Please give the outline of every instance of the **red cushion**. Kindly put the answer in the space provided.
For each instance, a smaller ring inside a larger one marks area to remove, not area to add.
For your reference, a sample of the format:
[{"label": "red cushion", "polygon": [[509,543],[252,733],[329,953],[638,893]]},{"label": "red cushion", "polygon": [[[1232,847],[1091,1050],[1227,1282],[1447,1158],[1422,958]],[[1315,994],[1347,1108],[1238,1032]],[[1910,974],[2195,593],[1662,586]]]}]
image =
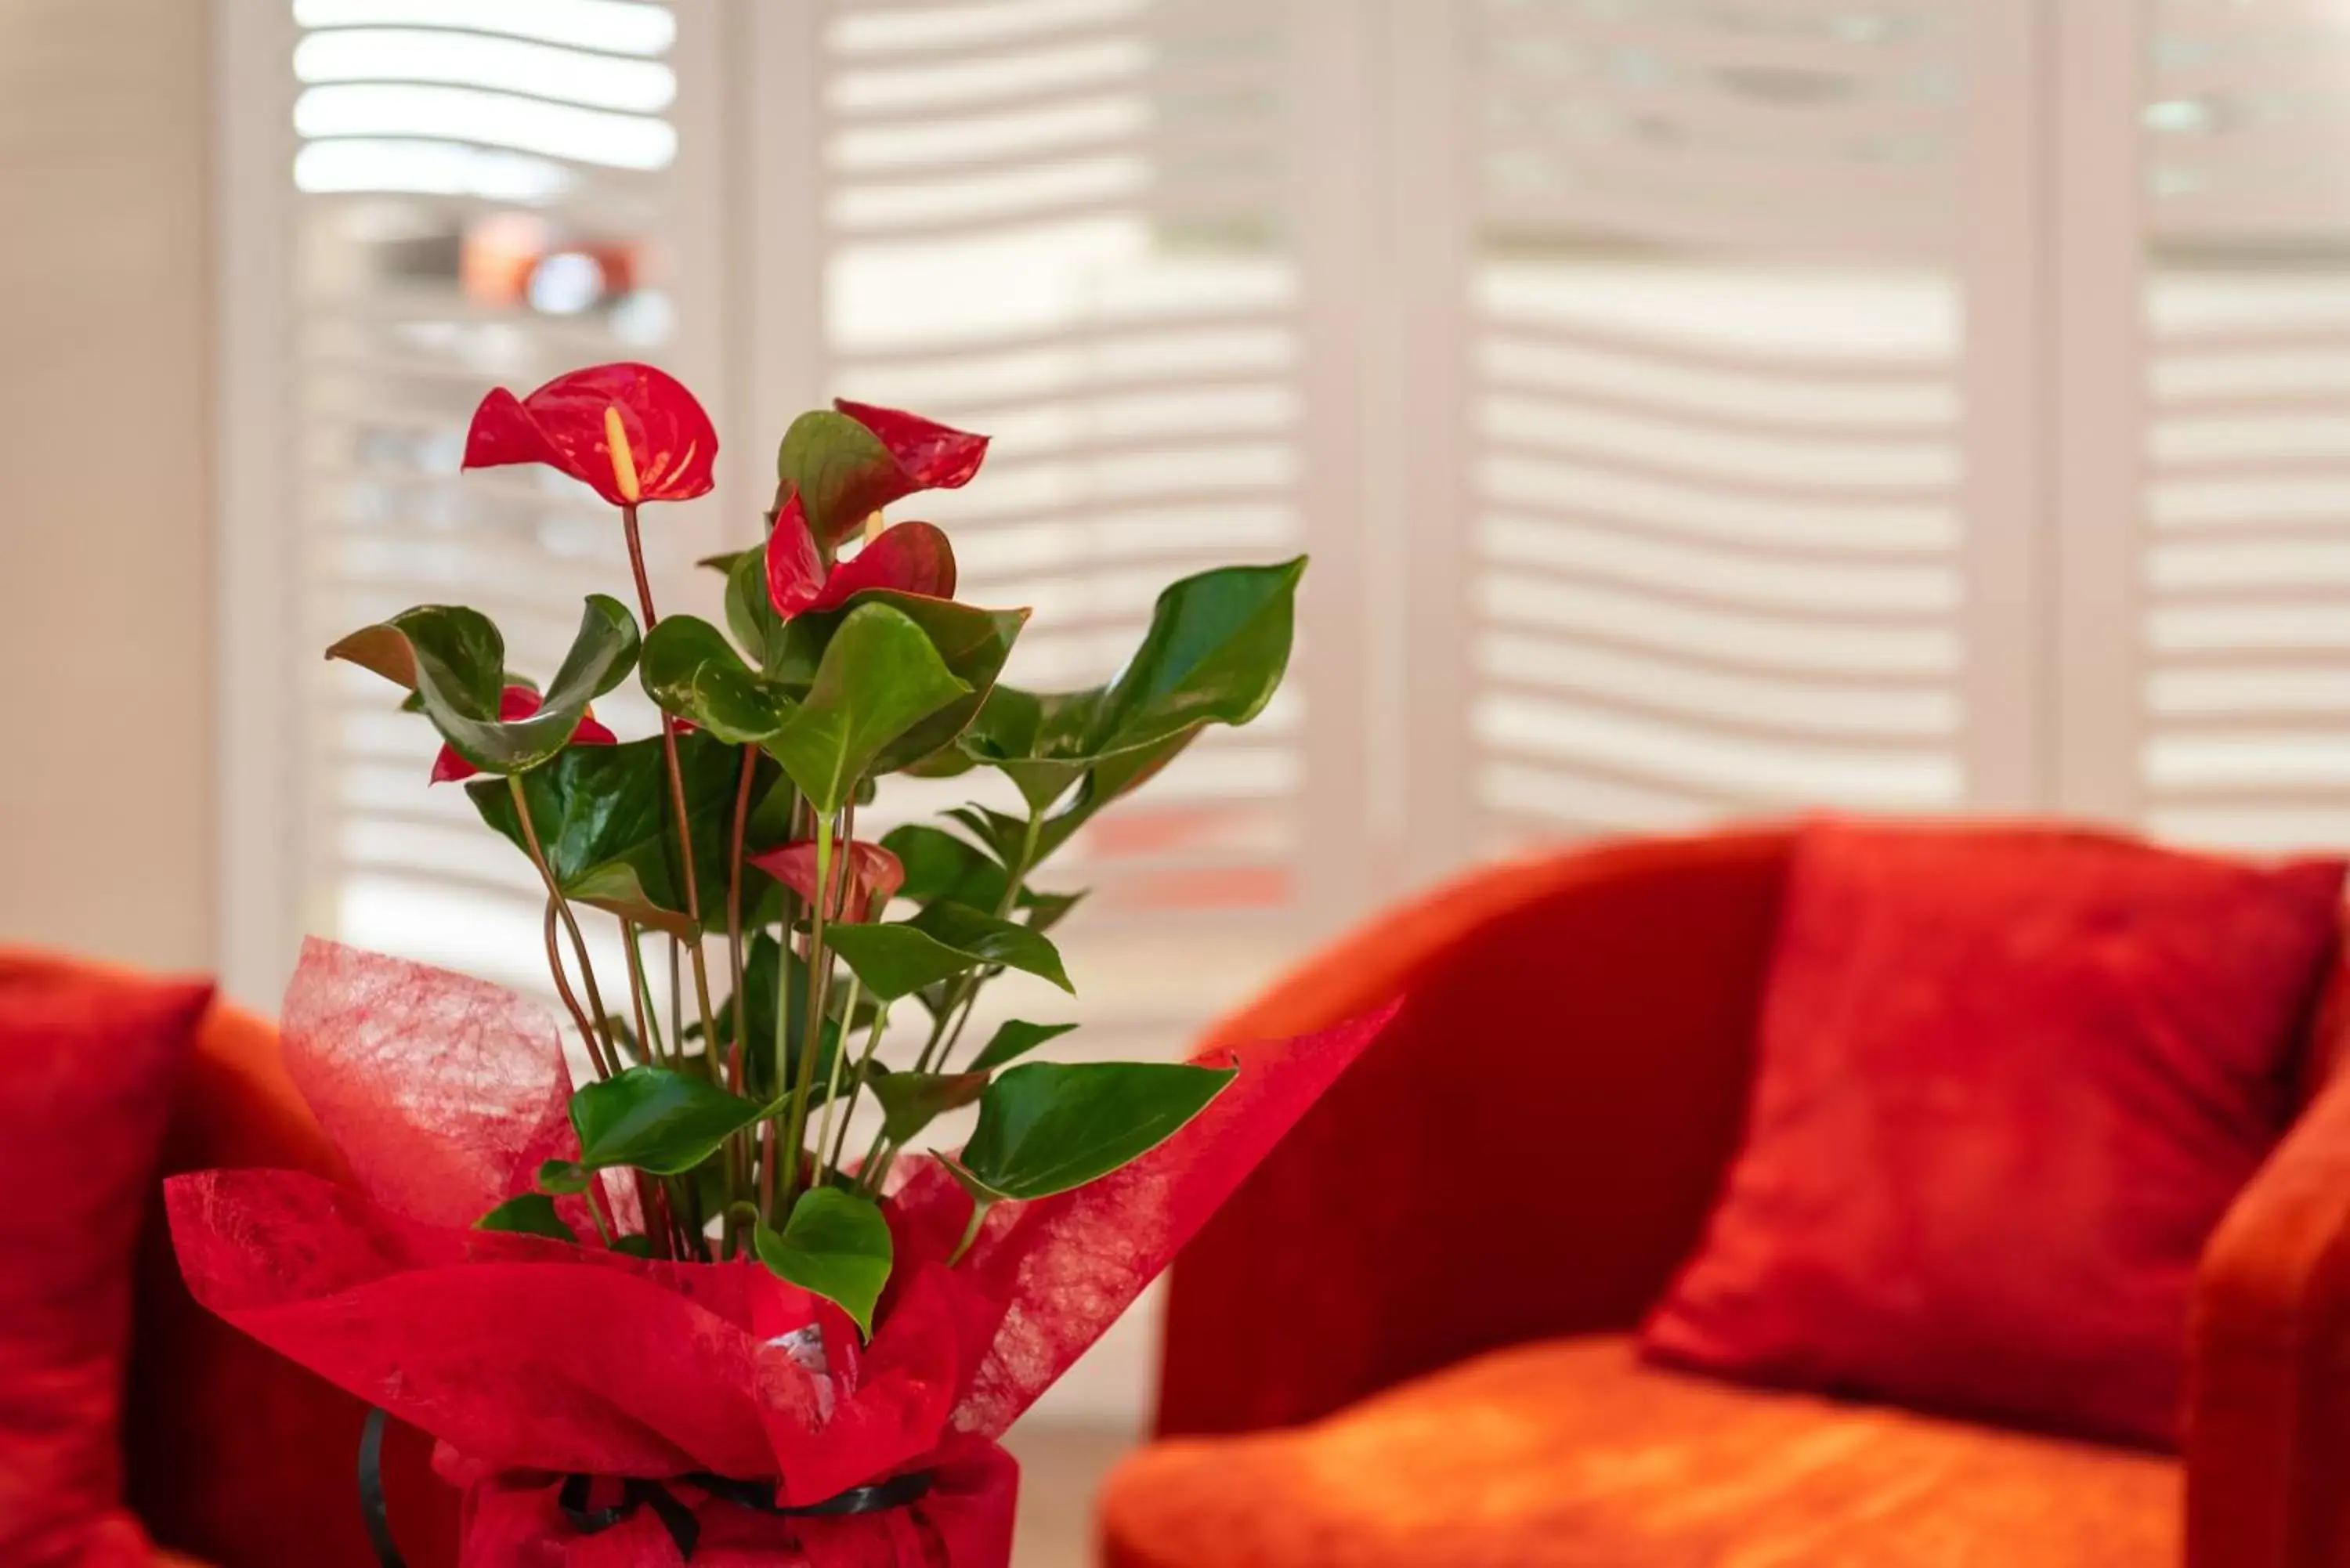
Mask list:
[{"label": "red cushion", "polygon": [[2191,1280],[2205,1239],[2285,1127],[2304,1023],[2336,939],[2344,866],[2334,859],[2262,868],[2079,831],[1877,826],[1819,821],[1799,840],[1762,1016],[1748,1137],[1703,1241],[1644,1330],[1644,1346],[1659,1358],[1731,1375],[2154,1444],[2176,1441]]},{"label": "red cushion", "polygon": [[0,958],[0,1561],[16,1568],[144,1568],[151,1555],[139,1526],[120,1506],[120,1400],[127,1353],[133,1248],[178,1075],[213,990],[208,982],[157,982],[33,959]]}]

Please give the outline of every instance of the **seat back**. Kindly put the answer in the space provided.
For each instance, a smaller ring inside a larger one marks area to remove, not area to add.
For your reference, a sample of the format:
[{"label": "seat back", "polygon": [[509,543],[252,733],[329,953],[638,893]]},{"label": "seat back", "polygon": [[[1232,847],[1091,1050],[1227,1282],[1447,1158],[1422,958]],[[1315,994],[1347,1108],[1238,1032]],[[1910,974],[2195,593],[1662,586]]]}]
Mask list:
[{"label": "seat back", "polygon": [[1697,1238],[1743,1121],[1754,1028],[1793,835],[1767,829],[1590,847],[1471,874],[1344,939],[1211,1032],[1210,1043],[1295,1035],[1408,997],[1399,1019],[1188,1248],[1173,1271],[1159,1417],[1162,1432],[1239,1430],[1309,1419],[1403,1378],[1501,1344],[1636,1324]]}]

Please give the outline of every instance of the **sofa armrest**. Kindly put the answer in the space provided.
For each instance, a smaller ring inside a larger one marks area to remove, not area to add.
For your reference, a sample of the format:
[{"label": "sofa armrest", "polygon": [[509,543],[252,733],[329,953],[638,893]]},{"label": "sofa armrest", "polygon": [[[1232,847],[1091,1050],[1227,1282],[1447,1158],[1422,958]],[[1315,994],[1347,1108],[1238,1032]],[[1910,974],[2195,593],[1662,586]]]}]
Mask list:
[{"label": "sofa armrest", "polygon": [[1324,952],[1210,1034],[1208,1044],[1317,1031],[1405,995],[1399,1018],[1211,1221],[1172,1270],[1158,1424],[1163,1433],[1241,1430],[1311,1419],[1403,1378],[1490,1347],[1574,1332],[1629,1328],[1695,1241],[1742,1124],[1754,1024],[1792,840],[1783,830],[1617,844],[1480,872],[1387,916]]},{"label": "sofa armrest", "polygon": [[[2350,1559],[2350,1072],[2336,1070],[2229,1212],[2207,1247],[2197,1282],[2186,1440],[2188,1568],[2342,1568]],[[2346,992],[2340,969],[2316,1038],[2338,1064]]]},{"label": "sofa armrest", "polygon": [[[186,1291],[174,1261],[158,1186],[142,1230],[125,1436],[128,1500],[160,1543],[232,1568],[307,1568],[317,1563],[371,1562],[356,1497],[355,1458],[365,1407],[361,1402],[239,1334],[199,1307]],[[217,1167],[295,1168],[334,1179],[348,1172],[296,1089],[279,1057],[276,1031],[264,1019],[224,1005],[208,1016],[182,1083],[162,1152],[163,1175]],[[388,1436],[384,1462],[392,1525],[412,1568],[434,1568],[454,1561],[456,1494],[429,1474],[430,1440],[397,1425]]]}]

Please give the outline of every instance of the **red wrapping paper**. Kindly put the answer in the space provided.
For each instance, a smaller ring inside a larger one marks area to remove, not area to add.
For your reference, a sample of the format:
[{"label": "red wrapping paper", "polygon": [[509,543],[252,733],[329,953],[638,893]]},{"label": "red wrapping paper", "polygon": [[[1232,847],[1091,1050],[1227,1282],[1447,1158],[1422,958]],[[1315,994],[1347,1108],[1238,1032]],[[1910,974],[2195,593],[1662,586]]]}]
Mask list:
[{"label": "red wrapping paper", "polygon": [[[774,1483],[778,1502],[799,1507],[913,1469],[936,1471],[931,1493],[910,1506],[861,1515],[781,1518],[673,1482],[702,1527],[695,1564],[1000,1568],[1008,1561],[1016,1469],[993,1440],[1101,1334],[1391,1016],[1391,1011],[1323,1034],[1217,1054],[1239,1075],[1197,1120],[1139,1162],[1071,1194],[997,1207],[960,1265],[944,1263],[969,1216],[969,1199],[932,1160],[906,1158],[885,1205],[897,1241],[897,1268],[867,1345],[839,1310],[749,1262],[674,1265],[535,1237],[472,1230],[473,1220],[530,1185],[540,1161],[577,1155],[566,1111],[570,1085],[553,1023],[511,994],[462,977],[313,939],[286,996],[285,1052],[294,1079],[351,1166],[353,1188],[286,1171],[209,1171],[171,1179],[166,1202],[182,1272],[197,1301],[255,1339],[438,1438],[441,1473],[467,1489],[463,1568],[649,1568],[682,1560],[650,1509],[596,1534],[574,1530],[555,1501],[565,1475],[661,1480],[700,1473]],[[776,1341],[813,1324],[822,1332],[829,1386]]]}]

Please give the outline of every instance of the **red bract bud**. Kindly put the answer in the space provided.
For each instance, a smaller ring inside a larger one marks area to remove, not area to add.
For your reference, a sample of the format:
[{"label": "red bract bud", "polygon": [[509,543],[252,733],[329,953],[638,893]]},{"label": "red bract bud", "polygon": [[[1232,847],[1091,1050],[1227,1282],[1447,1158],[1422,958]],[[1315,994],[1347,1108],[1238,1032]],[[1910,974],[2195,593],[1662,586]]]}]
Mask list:
[{"label": "red bract bud", "polygon": [[[903,886],[906,872],[895,854],[878,844],[859,841],[834,846],[830,873],[832,898],[827,919],[863,922],[877,919],[889,899]],[[748,863],[792,888],[805,899],[815,901],[816,880],[816,843],[807,839],[750,858]],[[846,906],[842,894],[844,872],[848,877]]]},{"label": "red bract bud", "polygon": [[[888,448],[906,483],[900,495],[921,490],[959,488],[969,482],[980,469],[990,438],[960,431],[905,411],[844,400],[835,400],[835,409],[866,427]],[[890,504],[883,500],[876,508]]]},{"label": "red bract bud", "polygon": [[[514,722],[536,714],[542,705],[541,695],[525,685],[505,685],[501,693],[499,719],[504,722]],[[476,775],[479,771],[444,742],[437,756],[431,774],[431,783],[458,782]],[[588,711],[584,711],[570,738],[570,744],[615,745],[618,738]]]},{"label": "red bract bud", "polygon": [[785,618],[837,608],[860,590],[888,589],[931,597],[951,597],[957,581],[956,566],[950,541],[934,524],[911,521],[885,529],[851,559],[826,571],[796,492],[785,501],[770,533],[764,556],[769,600],[778,616]]},{"label": "red bract bud", "polygon": [[469,431],[463,466],[468,469],[535,462],[546,464],[588,485],[611,505],[691,499],[710,493],[717,437],[708,416],[687,389],[665,372],[647,365],[627,362],[582,369],[556,378],[519,400],[504,389],[495,389],[478,405]]}]

